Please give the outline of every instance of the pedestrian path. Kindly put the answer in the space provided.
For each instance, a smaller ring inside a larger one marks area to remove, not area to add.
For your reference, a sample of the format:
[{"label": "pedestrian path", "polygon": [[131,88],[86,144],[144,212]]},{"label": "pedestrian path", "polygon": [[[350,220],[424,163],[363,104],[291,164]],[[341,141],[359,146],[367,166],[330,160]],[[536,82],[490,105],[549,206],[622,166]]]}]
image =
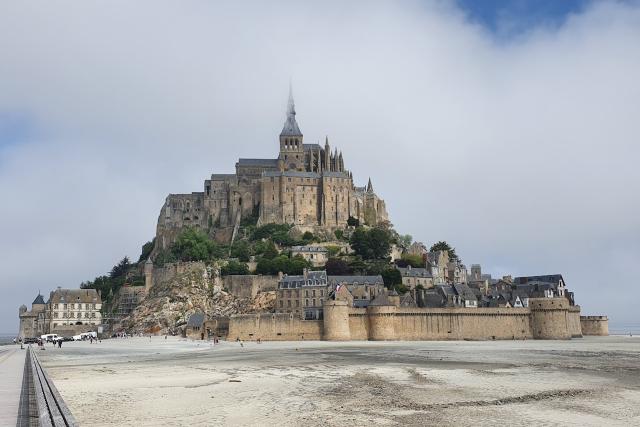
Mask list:
[{"label": "pedestrian path", "polygon": [[17,422],[19,410],[25,359],[25,351],[16,346],[4,346],[0,348],[0,409],[0,426],[15,426]]}]

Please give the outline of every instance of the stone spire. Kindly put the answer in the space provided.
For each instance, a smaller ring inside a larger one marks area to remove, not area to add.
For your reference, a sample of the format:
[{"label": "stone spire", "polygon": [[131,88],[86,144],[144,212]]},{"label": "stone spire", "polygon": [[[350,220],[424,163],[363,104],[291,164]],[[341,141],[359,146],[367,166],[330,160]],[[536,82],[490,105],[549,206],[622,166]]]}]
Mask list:
[{"label": "stone spire", "polygon": [[373,188],[371,180],[371,178],[369,178],[367,186],[366,191],[370,193],[373,193]]},{"label": "stone spire", "polygon": [[343,172],[344,170],[344,164],[342,152],[340,150],[338,160],[338,168],[340,172]]},{"label": "stone spire", "polygon": [[290,82],[288,103],[287,107],[286,120],[284,124],[283,129],[280,135],[283,136],[303,136],[298,126],[295,116],[296,116],[294,99],[293,96],[291,83]]}]

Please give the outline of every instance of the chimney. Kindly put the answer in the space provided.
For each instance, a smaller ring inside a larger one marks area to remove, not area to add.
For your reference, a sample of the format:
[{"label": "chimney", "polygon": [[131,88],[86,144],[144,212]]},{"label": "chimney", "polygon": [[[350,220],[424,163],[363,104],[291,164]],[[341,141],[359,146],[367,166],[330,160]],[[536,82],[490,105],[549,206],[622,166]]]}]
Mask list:
[{"label": "chimney", "polygon": [[308,277],[308,270],[309,269],[305,268],[303,270],[303,276],[306,281]]}]

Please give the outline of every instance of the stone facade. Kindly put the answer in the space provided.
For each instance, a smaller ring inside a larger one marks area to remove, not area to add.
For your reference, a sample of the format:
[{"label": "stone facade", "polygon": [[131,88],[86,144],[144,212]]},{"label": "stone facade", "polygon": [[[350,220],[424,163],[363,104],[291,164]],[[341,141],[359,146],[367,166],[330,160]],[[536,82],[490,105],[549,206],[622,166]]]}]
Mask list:
[{"label": "stone facade", "polygon": [[531,299],[529,308],[426,308],[404,307],[389,303],[379,304],[373,303],[366,308],[352,308],[346,300],[327,299],[324,305],[324,316],[322,320],[306,321],[292,314],[231,316],[229,326],[229,338],[273,340],[294,340],[302,338],[343,341],[348,340],[481,340],[504,339],[568,339],[579,334],[572,319],[579,310],[577,306],[570,308],[566,297]]},{"label": "stone facade", "polygon": [[310,262],[314,267],[321,267],[325,265],[328,260],[329,256],[329,252],[327,248],[323,246],[309,245],[304,246],[293,246],[291,249],[291,255],[294,256],[300,255],[306,260]]},{"label": "stone facade", "polygon": [[258,216],[258,224],[275,223],[291,224],[310,231],[320,228],[331,230],[345,227],[349,216],[359,219],[361,223],[372,225],[388,220],[385,203],[375,194],[370,180],[366,187],[356,187],[353,182],[352,174],[346,169],[342,153],[331,149],[327,138],[323,146],[316,144],[305,144],[295,117],[296,113],[292,97],[290,97],[285,124],[279,138],[279,156],[274,159],[239,159],[234,174],[214,174],[204,182],[203,191],[186,194],[171,194],[167,197],[159,215],[156,234],[156,250],[168,248],[184,227],[191,226],[212,233],[222,240],[231,238],[231,234],[223,231],[239,223],[242,218]]},{"label": "stone facade", "polygon": [[102,322],[101,310],[102,302],[99,293],[94,289],[66,289],[58,288],[50,293],[49,301],[45,302],[42,295],[38,295],[32,304],[32,308],[29,312],[26,306],[22,305],[19,310],[20,325],[19,330],[19,338],[37,338],[44,334],[55,333],[62,336],[68,336],[77,334],[81,332],[95,331]]},{"label": "stone facade", "polygon": [[231,275],[223,277],[223,283],[224,289],[234,296],[241,298],[255,298],[258,293],[261,292],[276,291],[278,284],[279,276],[261,275]]}]

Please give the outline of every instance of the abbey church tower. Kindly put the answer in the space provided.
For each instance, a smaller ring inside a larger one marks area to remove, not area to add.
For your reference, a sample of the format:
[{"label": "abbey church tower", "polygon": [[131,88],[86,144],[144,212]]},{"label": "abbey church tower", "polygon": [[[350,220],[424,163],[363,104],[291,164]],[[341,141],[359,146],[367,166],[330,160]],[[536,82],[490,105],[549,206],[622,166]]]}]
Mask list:
[{"label": "abbey church tower", "polygon": [[297,123],[296,118],[295,106],[291,87],[290,87],[286,119],[282,130],[280,134],[280,149],[279,158],[281,171],[287,170],[300,171],[305,171],[305,156],[303,142],[303,135]]}]

